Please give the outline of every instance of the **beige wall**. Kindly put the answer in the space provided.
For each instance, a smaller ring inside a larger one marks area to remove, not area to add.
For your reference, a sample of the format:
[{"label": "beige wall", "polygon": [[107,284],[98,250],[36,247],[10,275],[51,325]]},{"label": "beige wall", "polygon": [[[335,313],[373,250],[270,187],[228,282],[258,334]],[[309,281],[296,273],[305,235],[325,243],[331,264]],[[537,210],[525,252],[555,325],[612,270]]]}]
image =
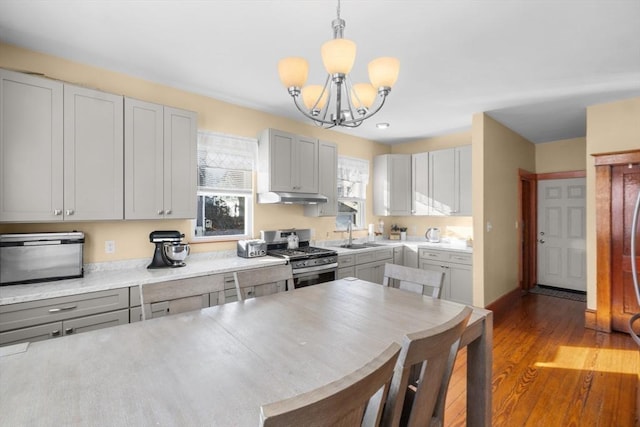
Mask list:
[{"label": "beige wall", "polygon": [[595,171],[593,154],[608,153],[640,149],[640,97],[587,107],[587,135],[586,140],[587,188],[587,309],[597,309],[596,296],[597,286],[596,265],[597,261],[596,244],[596,220],[595,215],[596,205],[595,182]]},{"label": "beige wall", "polygon": [[[262,129],[270,127],[319,138],[337,143],[339,154],[371,160],[375,155],[389,153],[389,146],[339,133],[318,128],[313,125],[286,119],[140,79],[135,77],[78,63],[0,43],[0,67],[42,73],[49,77],[139,99],[198,112],[198,128],[249,137],[256,137]],[[149,232],[158,229],[178,229],[190,237],[192,233],[190,221],[123,221],[50,224],[0,224],[0,232],[66,231],[79,230],[86,233],[85,263],[151,257],[153,247],[148,241]],[[254,236],[258,236],[261,229],[285,228],[292,227],[313,229],[318,240],[342,238],[342,233],[334,233],[334,218],[311,218],[303,216],[303,206],[289,205],[261,205],[255,204]],[[192,245],[192,252],[200,252],[235,248],[235,242],[207,243]],[[378,219],[372,215],[372,189],[369,185],[367,197],[367,223],[377,223]],[[112,256],[104,253],[104,240],[113,240],[116,244],[116,252]],[[290,98],[284,88],[282,98]],[[365,232],[356,232],[357,236],[364,236]]]},{"label": "beige wall", "polygon": [[576,138],[535,144],[535,172],[539,174],[544,173],[576,171],[582,171],[586,169],[586,138]]},{"label": "beige wall", "polygon": [[[483,198],[473,198],[474,252],[474,304],[484,306],[488,305],[519,286],[518,267],[518,233],[517,224],[519,216],[518,177],[519,168],[532,172],[535,170],[535,148],[533,144],[485,114],[474,114],[472,131],[473,143],[473,194],[483,194]],[[487,230],[489,223],[492,230]]]}]

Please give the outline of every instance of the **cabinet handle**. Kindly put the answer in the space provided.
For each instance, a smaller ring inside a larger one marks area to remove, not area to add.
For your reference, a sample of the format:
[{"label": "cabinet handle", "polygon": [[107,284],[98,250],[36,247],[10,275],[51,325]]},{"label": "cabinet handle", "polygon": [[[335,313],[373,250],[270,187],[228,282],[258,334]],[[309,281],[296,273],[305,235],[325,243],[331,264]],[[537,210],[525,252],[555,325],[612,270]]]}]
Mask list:
[{"label": "cabinet handle", "polygon": [[164,211],[162,210],[158,210],[157,213],[159,215],[163,215],[164,213]]},{"label": "cabinet handle", "polygon": [[60,336],[60,330],[55,330],[51,332],[51,336],[53,337],[57,337]]},{"label": "cabinet handle", "polygon": [[64,307],[56,308],[49,309],[49,313],[57,313],[59,312],[71,310],[76,308],[78,306],[76,305],[71,305],[73,306],[68,306]]},{"label": "cabinet handle", "polygon": [[62,214],[62,210],[56,209],[54,209],[53,214],[56,216],[58,216]]},{"label": "cabinet handle", "polygon": [[70,216],[74,214],[74,210],[66,210],[65,215]]},{"label": "cabinet handle", "polygon": [[74,328],[67,328],[63,331],[68,335],[69,334],[73,334],[75,332]]},{"label": "cabinet handle", "polygon": [[170,210],[166,210],[165,213],[166,215],[170,215],[172,214],[172,210],[168,209]]}]

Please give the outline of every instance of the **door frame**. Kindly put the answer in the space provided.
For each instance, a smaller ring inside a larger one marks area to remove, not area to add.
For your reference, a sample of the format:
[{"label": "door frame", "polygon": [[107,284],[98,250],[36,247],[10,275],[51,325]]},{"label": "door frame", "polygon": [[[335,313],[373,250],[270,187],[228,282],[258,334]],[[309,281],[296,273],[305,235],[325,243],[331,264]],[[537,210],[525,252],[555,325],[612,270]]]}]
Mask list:
[{"label": "door frame", "polygon": [[612,167],[634,163],[640,163],[640,149],[622,152],[593,154],[596,174],[595,192],[596,206],[596,251],[597,255],[596,268],[596,311],[588,310],[585,314],[585,320],[587,327],[605,332],[611,332],[612,316],[611,312],[612,302],[612,269],[611,265],[612,257],[612,217],[611,213],[612,193]]},{"label": "door frame", "polygon": [[[518,233],[519,262],[518,269],[519,284],[522,291],[527,291],[535,286],[537,282],[537,267],[538,263],[537,256],[537,183],[541,180],[581,178],[586,178],[586,170],[581,170],[535,174],[519,168],[518,189],[519,211],[519,229],[527,231]],[[530,186],[529,196],[525,201],[526,193],[523,189],[526,186]],[[531,224],[527,229],[524,224]]]}]

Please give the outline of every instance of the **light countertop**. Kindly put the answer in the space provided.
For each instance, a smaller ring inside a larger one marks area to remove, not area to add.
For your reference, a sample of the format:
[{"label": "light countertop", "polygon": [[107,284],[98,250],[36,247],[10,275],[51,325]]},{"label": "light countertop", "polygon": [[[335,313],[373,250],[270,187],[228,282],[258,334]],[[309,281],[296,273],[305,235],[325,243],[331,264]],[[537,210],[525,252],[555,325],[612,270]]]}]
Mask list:
[{"label": "light countertop", "polygon": [[240,270],[284,264],[284,259],[267,256],[247,259],[236,256],[235,251],[221,251],[201,254],[193,254],[186,259],[186,267],[157,269],[150,270],[146,268],[150,260],[144,259],[85,265],[85,272],[82,278],[28,284],[1,286],[0,291],[0,305],[10,304],[57,297],[73,295],[152,283],[183,279],[213,274],[227,273]]},{"label": "light countertop", "polygon": [[[240,270],[284,264],[284,259],[267,256],[247,259],[238,257],[234,251],[218,251],[192,255],[187,258],[185,267],[148,270],[146,267],[151,260],[142,259],[92,264],[86,264],[84,277],[80,278],[29,284],[1,286],[0,291],[0,305],[4,305],[106,290],[215,274],[227,273]],[[468,253],[472,253],[472,249],[457,242],[430,243],[423,239],[421,240],[377,240],[373,242],[381,246],[359,249],[340,248],[343,240],[315,242],[314,246],[322,246],[336,250],[339,255],[376,250],[383,246],[393,247],[398,246],[407,246],[416,251],[420,248],[427,248]],[[353,243],[366,243],[361,238]]]}]

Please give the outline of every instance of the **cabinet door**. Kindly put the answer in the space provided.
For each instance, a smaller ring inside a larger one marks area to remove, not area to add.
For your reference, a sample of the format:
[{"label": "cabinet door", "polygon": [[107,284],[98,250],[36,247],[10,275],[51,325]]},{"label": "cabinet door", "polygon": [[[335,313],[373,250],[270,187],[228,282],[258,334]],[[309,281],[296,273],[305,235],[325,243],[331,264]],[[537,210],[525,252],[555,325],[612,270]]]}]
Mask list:
[{"label": "cabinet door", "polygon": [[125,134],[124,138],[125,150],[125,219],[158,219],[163,217],[164,209],[164,179],[163,174],[164,166],[163,153],[164,149],[163,124],[163,106],[129,98],[124,98],[124,119]]},{"label": "cabinet door", "polygon": [[291,191],[305,193],[319,193],[319,187],[318,173],[319,163],[318,159],[319,147],[319,140],[302,136],[297,136],[295,146],[294,144],[293,163],[292,168],[294,172],[293,183],[294,184]]},{"label": "cabinet door", "polygon": [[124,219],[124,210],[123,177],[124,173],[123,122],[123,97],[94,90],[65,84],[64,89],[64,220],[113,220]]},{"label": "cabinet door", "polygon": [[389,210],[391,215],[405,215],[407,216],[411,214],[411,155],[390,155],[389,164],[389,175],[390,183],[389,187],[390,195],[389,194],[390,203]]},{"label": "cabinet door", "polygon": [[412,166],[411,170],[412,174],[412,215],[430,215],[430,197],[429,188],[430,184],[429,177],[429,152],[412,154]]},{"label": "cabinet door", "polygon": [[455,215],[464,216],[472,216],[472,146],[469,145],[455,148],[456,160],[456,172],[455,176],[458,181],[456,185],[458,192],[456,199],[458,204]]},{"label": "cabinet door", "polygon": [[292,191],[294,186],[293,177],[293,158],[294,146],[296,142],[296,135],[273,129],[269,130],[269,159],[270,187],[269,191],[280,191],[287,192]]},{"label": "cabinet door", "polygon": [[165,218],[178,219],[190,219],[196,217],[197,203],[196,197],[197,187],[197,113],[164,106],[164,212]]},{"label": "cabinet door", "polygon": [[473,281],[472,268],[470,265],[450,264],[448,266],[448,275],[450,276],[449,285],[450,289],[449,292],[449,298],[450,300],[469,305],[473,304]]},{"label": "cabinet door", "polygon": [[449,215],[456,210],[456,197],[455,160],[455,150],[452,149],[434,151],[429,153],[429,161],[431,205],[431,215]]},{"label": "cabinet door", "polygon": [[374,215],[386,216],[393,215],[411,215],[411,155],[398,155],[382,155],[374,157],[374,176],[373,180],[374,192],[373,202],[374,208]]},{"label": "cabinet door", "polygon": [[348,277],[356,277],[355,268],[354,266],[349,267],[338,268],[337,270],[336,279],[340,279]]},{"label": "cabinet door", "polygon": [[365,280],[371,282],[376,282],[376,267],[375,263],[368,263],[370,264],[355,265],[355,275],[358,279]]},{"label": "cabinet door", "polygon": [[430,261],[420,260],[419,263],[419,268],[426,270],[440,272],[444,273],[443,285],[441,293],[441,298],[444,299],[449,300],[451,295],[450,290],[451,287],[450,282],[450,277],[449,270],[446,266],[446,263],[439,263]]},{"label": "cabinet door", "polygon": [[0,221],[61,221],[63,206],[63,84],[55,81],[0,69]]},{"label": "cabinet door", "polygon": [[393,262],[394,264],[403,265],[404,261],[404,249],[403,245],[398,247],[394,247],[393,250]]},{"label": "cabinet door", "polygon": [[319,141],[319,181],[318,192],[328,198],[327,203],[321,203],[313,205],[304,205],[304,211],[306,216],[337,216],[337,145],[331,142]]}]

